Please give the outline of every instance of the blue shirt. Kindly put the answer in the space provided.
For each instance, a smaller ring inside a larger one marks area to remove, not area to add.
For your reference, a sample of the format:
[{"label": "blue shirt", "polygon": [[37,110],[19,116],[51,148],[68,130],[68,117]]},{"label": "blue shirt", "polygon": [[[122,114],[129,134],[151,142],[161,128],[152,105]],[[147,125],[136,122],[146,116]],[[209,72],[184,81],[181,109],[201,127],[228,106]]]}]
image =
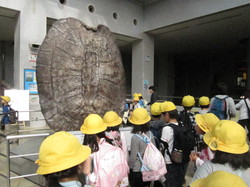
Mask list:
[{"label": "blue shirt", "polygon": [[[6,115],[3,115],[2,119],[1,124],[9,124],[10,123],[8,114],[4,114]],[[8,113],[10,109],[10,106],[8,105],[4,105],[6,106],[2,106],[3,112],[4,113]]]}]

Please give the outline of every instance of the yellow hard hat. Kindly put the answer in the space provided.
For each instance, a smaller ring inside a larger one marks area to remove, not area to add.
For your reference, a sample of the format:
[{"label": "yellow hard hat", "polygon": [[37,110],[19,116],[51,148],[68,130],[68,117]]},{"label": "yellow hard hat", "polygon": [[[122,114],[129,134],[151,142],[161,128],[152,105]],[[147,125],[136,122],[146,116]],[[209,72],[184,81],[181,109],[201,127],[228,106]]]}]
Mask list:
[{"label": "yellow hard hat", "polygon": [[105,131],[107,128],[107,127],[104,123],[102,118],[99,115],[95,114],[91,114],[89,115],[88,115],[85,119],[83,124],[80,129],[84,134],[97,134],[97,133]]},{"label": "yellow hard hat", "polygon": [[129,118],[128,120],[133,124],[138,125],[142,125],[150,121],[151,119],[151,118],[148,113],[144,108],[136,108],[132,113],[132,114]]},{"label": "yellow hard hat", "polygon": [[199,179],[191,183],[190,187],[228,187],[247,187],[248,185],[238,176],[234,174],[229,173],[224,171],[215,171],[213,172],[205,178]]},{"label": "yellow hard hat", "polygon": [[161,115],[161,111],[160,106],[161,104],[157,102],[156,102],[152,104],[150,108],[150,110],[151,114],[157,116],[157,115]]},{"label": "yellow hard hat", "polygon": [[61,132],[57,132],[52,135],[47,137],[42,143],[39,150],[39,158],[36,162],[39,166],[36,173],[41,175],[53,173],[67,169],[68,169],[77,165],[83,162],[89,157],[91,153],[91,149],[87,146],[81,145],[81,144],[77,138],[73,135],[69,133],[64,131],[59,131]]},{"label": "yellow hard hat", "polygon": [[133,101],[134,100],[135,101],[139,101],[139,97],[138,96],[134,97]]},{"label": "yellow hard hat", "polygon": [[203,137],[205,143],[209,146],[211,150],[217,150],[228,153],[237,154],[242,154],[248,152],[249,148],[249,147],[246,140],[246,132],[244,128],[239,124],[233,121],[227,120],[220,120],[214,127],[211,131],[206,133]]},{"label": "yellow hard hat", "polygon": [[134,97],[138,97],[138,93],[134,93],[133,96]]},{"label": "yellow hard hat", "polygon": [[108,127],[113,127],[121,124],[122,122],[122,118],[118,116],[118,114],[117,113],[113,111],[108,111],[110,112],[106,112],[103,118],[104,124]]},{"label": "yellow hard hat", "polygon": [[186,107],[190,107],[194,105],[195,104],[195,100],[193,96],[187,95],[188,96],[184,96],[182,100],[182,105]]},{"label": "yellow hard hat", "polygon": [[205,106],[210,104],[210,99],[208,97],[204,96],[203,96],[199,98],[199,105]]},{"label": "yellow hard hat", "polygon": [[11,100],[9,96],[1,96],[1,98],[7,102],[11,102],[9,101]]},{"label": "yellow hard hat", "polygon": [[142,97],[142,94],[140,93],[137,94],[138,97]]},{"label": "yellow hard hat", "polygon": [[204,132],[208,132],[212,130],[213,128],[220,120],[217,116],[212,113],[208,113],[204,114],[196,114],[195,116],[195,120],[197,124]]},{"label": "yellow hard hat", "polygon": [[166,102],[161,103],[160,108],[161,112],[168,112],[174,110],[176,110],[176,107],[174,103],[169,101],[164,101]]}]

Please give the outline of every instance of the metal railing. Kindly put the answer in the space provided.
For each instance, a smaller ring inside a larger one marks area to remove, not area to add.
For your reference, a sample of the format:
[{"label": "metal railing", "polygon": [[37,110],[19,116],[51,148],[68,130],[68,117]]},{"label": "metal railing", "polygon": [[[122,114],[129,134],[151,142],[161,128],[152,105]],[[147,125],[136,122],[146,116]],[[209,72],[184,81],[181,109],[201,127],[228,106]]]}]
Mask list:
[{"label": "metal railing", "polygon": [[5,138],[6,150],[6,155],[0,153],[0,156],[6,157],[7,161],[6,175],[4,175],[0,174],[2,176],[5,178],[6,178],[7,183],[7,187],[10,187],[11,185],[11,180],[35,176],[38,174],[34,173],[28,174],[15,176],[11,176],[11,170],[10,166],[11,162],[11,159],[21,158],[33,156],[37,156],[39,154],[37,153],[31,153],[23,154],[11,155],[10,152],[10,142],[14,140],[15,139],[31,138],[44,137],[50,136],[48,135],[51,133],[42,133],[38,134],[34,134],[18,135],[8,135],[0,134],[0,135],[4,140]]}]

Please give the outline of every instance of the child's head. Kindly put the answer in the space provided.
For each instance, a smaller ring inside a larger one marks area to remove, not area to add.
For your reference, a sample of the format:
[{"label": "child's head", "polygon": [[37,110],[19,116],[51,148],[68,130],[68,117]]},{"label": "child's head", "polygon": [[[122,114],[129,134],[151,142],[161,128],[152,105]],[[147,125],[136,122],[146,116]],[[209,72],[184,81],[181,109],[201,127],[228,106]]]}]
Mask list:
[{"label": "child's head", "polygon": [[210,102],[209,98],[205,96],[203,96],[199,98],[199,104],[201,108],[202,109],[209,108]]},{"label": "child's head", "polygon": [[8,96],[1,96],[2,100],[2,102],[1,100],[2,104],[6,105],[7,104],[10,102],[10,97]]},{"label": "child's head", "polygon": [[161,104],[157,102],[156,102],[152,104],[150,108],[150,112],[153,118],[160,118],[161,116],[161,111],[160,106]]},{"label": "child's head", "polygon": [[148,123],[151,119],[151,118],[148,113],[144,108],[138,108],[134,110],[132,114],[129,118],[130,119],[128,119],[131,124],[133,124],[132,134],[133,133],[143,133],[149,130],[149,123]]},{"label": "child's head", "polygon": [[106,112],[103,118],[104,123],[107,127],[107,130],[105,131],[110,131],[114,130],[117,131],[119,130],[119,126],[120,126],[122,122],[122,118],[118,116],[118,114],[117,113],[113,111],[108,111],[110,112]]},{"label": "child's head", "polygon": [[160,108],[163,120],[164,121],[167,123],[172,119],[178,120],[177,119],[179,118],[177,109],[174,103],[169,101],[164,101],[166,102],[161,103]]},{"label": "child's head", "polygon": [[83,169],[85,160],[89,158],[91,151],[89,147],[81,145],[78,139],[73,135],[69,133],[64,131],[60,131],[53,134],[45,139],[42,143],[40,147],[39,154],[39,158],[36,162],[38,165],[37,174],[44,175],[46,179],[50,179],[49,183],[57,184],[65,178],[74,178],[78,179],[78,174],[83,173]]},{"label": "child's head", "polygon": [[183,97],[182,102],[182,106],[183,106],[185,110],[191,110],[195,103],[195,100],[193,96],[187,95]]},{"label": "child's head", "polygon": [[218,117],[212,113],[208,113],[204,114],[196,114],[195,116],[196,126],[195,128],[197,133],[200,134],[205,134],[207,132],[211,131],[218,122],[220,121]]},{"label": "child's head", "polygon": [[104,123],[103,119],[97,114],[89,114],[85,119],[83,124],[80,129],[82,133],[85,133],[83,145],[89,145],[93,153],[99,150],[98,143],[98,142],[101,138],[105,138],[105,131],[107,128],[107,127]]}]

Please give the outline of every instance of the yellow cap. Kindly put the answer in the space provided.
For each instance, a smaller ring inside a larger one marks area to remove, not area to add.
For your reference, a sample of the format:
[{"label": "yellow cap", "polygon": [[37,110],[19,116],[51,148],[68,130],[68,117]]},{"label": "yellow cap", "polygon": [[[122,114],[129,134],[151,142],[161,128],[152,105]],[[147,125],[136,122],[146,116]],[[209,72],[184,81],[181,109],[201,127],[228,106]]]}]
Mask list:
[{"label": "yellow cap", "polygon": [[150,108],[150,110],[151,114],[157,116],[157,115],[161,115],[161,111],[160,106],[161,104],[157,102],[156,102],[152,104]]},{"label": "yellow cap", "polygon": [[203,137],[205,143],[209,146],[211,150],[218,150],[224,152],[235,154],[241,154],[246,153],[249,149],[249,147],[246,140],[246,132],[244,128],[236,122],[228,120],[222,120],[217,124],[216,124],[212,130],[212,131],[206,133]]},{"label": "yellow cap", "polygon": [[142,97],[142,94],[140,93],[137,94],[138,97]]},{"label": "yellow cap", "polygon": [[151,119],[151,118],[148,113],[144,108],[136,108],[132,113],[132,114],[129,118],[128,120],[133,124],[138,125],[142,125],[150,121]]},{"label": "yellow cap", "polygon": [[182,100],[182,105],[186,107],[190,107],[194,105],[195,104],[195,100],[193,96],[187,95],[188,96],[184,96]]},{"label": "yellow cap", "polygon": [[108,111],[110,112],[106,112],[103,118],[104,124],[108,127],[113,127],[121,124],[122,122],[122,118],[118,116],[118,114],[117,113],[113,111]]},{"label": "yellow cap", "polygon": [[95,114],[91,114],[89,115],[88,115],[85,119],[83,124],[80,129],[84,134],[97,134],[97,133],[105,131],[107,128],[107,127],[104,123],[102,118],[99,115]]},{"label": "yellow cap", "polygon": [[234,174],[229,173],[224,171],[216,171],[212,173],[205,178],[199,179],[191,183],[190,187],[247,187],[248,185],[238,176]]},{"label": "yellow cap", "polygon": [[212,130],[215,125],[220,121],[218,117],[212,113],[208,113],[204,114],[196,114],[195,116],[195,120],[197,124],[204,132],[208,132]]},{"label": "yellow cap", "polygon": [[134,93],[133,96],[134,97],[138,97],[138,93]]},{"label": "yellow cap", "polygon": [[208,97],[204,96],[203,96],[199,98],[199,105],[205,106],[210,104],[210,99]]},{"label": "yellow cap", "polygon": [[134,100],[135,101],[139,101],[139,97],[138,96],[134,97],[133,101]]},{"label": "yellow cap", "polygon": [[55,133],[52,135],[47,137],[42,143],[40,147],[39,154],[39,158],[36,162],[39,166],[37,170],[37,174],[41,174],[41,175],[53,173],[67,169],[68,169],[77,165],[83,162],[89,157],[91,153],[91,149],[87,146],[83,146],[75,136],[69,133],[64,131],[60,131],[60,132]]},{"label": "yellow cap", "polygon": [[161,103],[160,108],[161,112],[168,112],[174,110],[176,110],[176,106],[174,105],[175,104],[169,101],[164,101],[166,102]]},{"label": "yellow cap", "polygon": [[9,96],[1,96],[1,98],[7,102],[11,102],[9,101],[11,100]]}]

